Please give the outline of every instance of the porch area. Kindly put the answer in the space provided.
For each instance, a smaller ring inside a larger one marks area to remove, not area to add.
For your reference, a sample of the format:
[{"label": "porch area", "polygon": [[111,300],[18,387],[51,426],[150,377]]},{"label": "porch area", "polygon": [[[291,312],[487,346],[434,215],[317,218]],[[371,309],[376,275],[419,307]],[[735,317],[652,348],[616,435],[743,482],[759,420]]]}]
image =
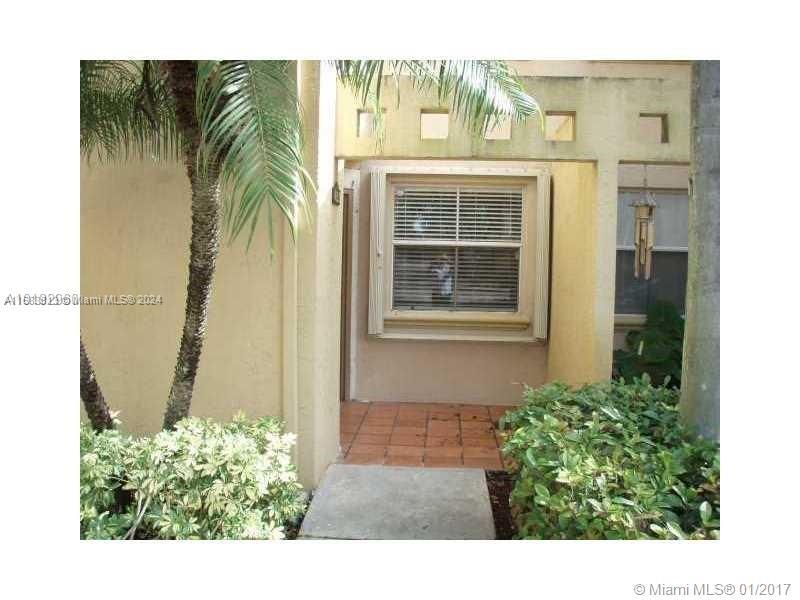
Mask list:
[{"label": "porch area", "polygon": [[419,467],[462,467],[495,470],[504,469],[500,450],[503,442],[498,427],[498,420],[511,406],[474,405],[425,403],[341,402],[340,461],[347,464]]}]

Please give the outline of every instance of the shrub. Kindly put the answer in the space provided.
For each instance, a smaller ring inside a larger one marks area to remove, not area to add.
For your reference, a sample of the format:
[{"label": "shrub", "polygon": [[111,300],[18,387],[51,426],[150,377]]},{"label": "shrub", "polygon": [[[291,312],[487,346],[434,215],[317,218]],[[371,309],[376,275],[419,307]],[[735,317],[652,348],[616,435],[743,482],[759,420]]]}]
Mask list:
[{"label": "shrub", "polygon": [[230,423],[224,424],[193,418],[181,420],[174,430],[136,439],[111,429],[98,434],[85,424],[81,424],[80,514],[82,539],[156,538],[161,539],[279,539],[283,537],[283,526],[303,512],[302,490],[288,452],[294,443],[294,434],[282,434],[280,421],[273,418],[249,420],[239,415]]},{"label": "shrub", "polygon": [[677,392],[663,387],[651,387],[647,376],[630,384],[615,381],[590,385],[574,390],[559,382],[534,389],[525,387],[525,405],[501,419],[501,427],[510,430],[503,451],[510,460],[515,483],[510,500],[520,537],[531,539],[706,539],[719,537],[720,498],[719,444],[693,437],[678,421]]},{"label": "shrub", "polygon": [[642,329],[629,331],[626,337],[627,350],[618,350],[614,352],[614,376],[620,378],[630,381],[647,373],[655,384],[676,388],[680,387],[681,378],[684,320],[674,304],[659,300],[648,307],[646,323]]}]

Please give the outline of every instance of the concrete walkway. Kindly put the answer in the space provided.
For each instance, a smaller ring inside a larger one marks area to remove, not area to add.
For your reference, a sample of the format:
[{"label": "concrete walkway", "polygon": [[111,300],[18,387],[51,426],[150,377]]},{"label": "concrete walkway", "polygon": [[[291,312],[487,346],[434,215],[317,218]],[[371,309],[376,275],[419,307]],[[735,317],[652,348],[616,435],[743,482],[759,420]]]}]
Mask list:
[{"label": "concrete walkway", "polygon": [[376,540],[427,539],[495,539],[494,522],[484,472],[479,469],[395,467],[334,464],[329,467],[313,499],[300,531],[299,539],[372,539]]}]

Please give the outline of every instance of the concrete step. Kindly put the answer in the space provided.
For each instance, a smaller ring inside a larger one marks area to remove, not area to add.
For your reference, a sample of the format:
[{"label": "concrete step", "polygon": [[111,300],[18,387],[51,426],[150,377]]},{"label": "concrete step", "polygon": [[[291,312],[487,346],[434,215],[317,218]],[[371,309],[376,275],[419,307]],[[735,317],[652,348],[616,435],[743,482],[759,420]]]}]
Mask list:
[{"label": "concrete step", "polygon": [[484,471],[477,469],[397,467],[333,464],[328,469],[314,497],[299,534],[299,539],[367,539],[382,540],[421,539],[495,539],[494,524]]}]

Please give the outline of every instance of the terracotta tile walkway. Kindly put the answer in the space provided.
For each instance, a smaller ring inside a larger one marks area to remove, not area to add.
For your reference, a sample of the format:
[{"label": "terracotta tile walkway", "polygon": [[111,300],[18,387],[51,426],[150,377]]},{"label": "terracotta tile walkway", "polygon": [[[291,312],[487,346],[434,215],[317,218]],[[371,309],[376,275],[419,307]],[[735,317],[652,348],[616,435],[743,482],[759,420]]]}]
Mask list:
[{"label": "terracotta tile walkway", "polygon": [[346,402],[341,404],[341,445],[343,462],[353,464],[379,464],[399,466],[452,467],[472,467],[486,469],[503,469],[499,447],[503,443],[496,429],[497,421],[510,407],[445,404],[377,403]]}]

